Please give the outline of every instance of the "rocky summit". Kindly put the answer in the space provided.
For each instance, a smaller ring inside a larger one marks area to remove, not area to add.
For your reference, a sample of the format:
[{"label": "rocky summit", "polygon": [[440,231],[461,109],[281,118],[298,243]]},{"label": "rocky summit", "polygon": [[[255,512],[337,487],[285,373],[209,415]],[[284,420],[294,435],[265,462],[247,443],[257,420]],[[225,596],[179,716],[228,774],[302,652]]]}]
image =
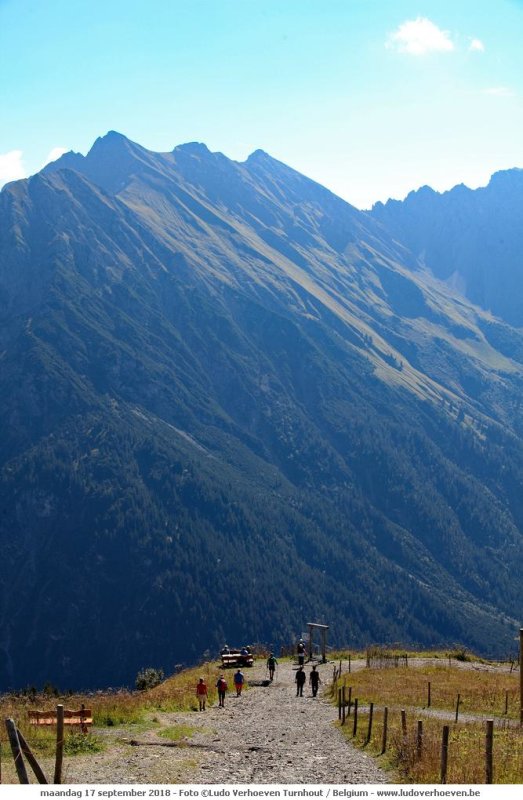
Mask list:
[{"label": "rocky summit", "polygon": [[[331,644],[359,646],[372,642],[463,644],[485,654],[507,655],[521,618],[523,535],[523,428],[521,418],[523,339],[519,306],[522,274],[517,245],[498,241],[500,226],[523,196],[518,177],[494,180],[497,215],[488,210],[486,190],[452,190],[452,211],[442,208],[447,198],[423,192],[399,205],[363,213],[259,149],[240,164],[195,142],[155,154],[113,131],[96,141],[88,155],[66,154],[32,178],[7,185],[0,194],[0,544],[0,689],[52,682],[65,689],[131,683],[140,668],[151,665],[171,672],[176,664],[194,662],[223,643],[286,643],[310,621],[329,623]],[[502,305],[497,275],[504,275],[506,304]],[[482,250],[473,225],[489,240]]]}]

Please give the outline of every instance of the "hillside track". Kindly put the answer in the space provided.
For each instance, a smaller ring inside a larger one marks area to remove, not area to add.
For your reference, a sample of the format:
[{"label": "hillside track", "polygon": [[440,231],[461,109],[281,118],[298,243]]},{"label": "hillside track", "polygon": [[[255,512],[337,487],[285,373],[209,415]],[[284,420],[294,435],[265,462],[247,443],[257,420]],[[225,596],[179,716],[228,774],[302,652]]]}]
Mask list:
[{"label": "hillside track", "polygon": [[[103,754],[68,759],[66,780],[71,783],[106,783],[269,784],[273,783],[298,784],[386,783],[389,776],[378,767],[373,759],[350,745],[335,725],[337,714],[335,707],[322,697],[313,698],[307,683],[303,697],[297,697],[294,679],[296,666],[286,662],[279,665],[274,682],[267,686],[260,685],[266,677],[265,664],[259,663],[245,672],[247,679],[254,684],[237,699],[232,684],[232,670],[226,673],[229,686],[224,708],[210,706],[205,712],[159,713],[155,716],[156,726],[136,736],[134,746],[120,734]],[[183,746],[166,747],[167,740],[159,736],[162,728],[180,724],[196,729]],[[322,682],[319,693],[332,678],[333,664],[319,665]],[[311,670],[306,666],[307,676]]]}]

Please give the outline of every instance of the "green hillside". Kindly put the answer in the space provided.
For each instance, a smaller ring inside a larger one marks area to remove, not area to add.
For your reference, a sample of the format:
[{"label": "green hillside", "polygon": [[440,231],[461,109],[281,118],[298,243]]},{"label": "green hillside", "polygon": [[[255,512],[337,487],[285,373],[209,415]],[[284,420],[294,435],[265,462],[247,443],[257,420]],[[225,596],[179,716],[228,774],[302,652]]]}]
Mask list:
[{"label": "green hillside", "polygon": [[522,502],[523,455],[520,417],[523,341],[522,333],[474,307],[434,279],[414,270],[415,257],[371,218],[260,151],[240,165],[193,143],[157,155],[112,132],[96,142],[87,158],[70,153],[36,177],[7,186],[0,195],[0,357],[3,401],[0,406],[1,594],[0,687],[50,681],[72,687],[127,683],[146,662],[172,671],[174,663],[189,663],[226,641],[285,642],[310,619],[329,621],[334,643],[356,645],[371,641],[462,642],[484,653],[506,654],[521,610]]}]

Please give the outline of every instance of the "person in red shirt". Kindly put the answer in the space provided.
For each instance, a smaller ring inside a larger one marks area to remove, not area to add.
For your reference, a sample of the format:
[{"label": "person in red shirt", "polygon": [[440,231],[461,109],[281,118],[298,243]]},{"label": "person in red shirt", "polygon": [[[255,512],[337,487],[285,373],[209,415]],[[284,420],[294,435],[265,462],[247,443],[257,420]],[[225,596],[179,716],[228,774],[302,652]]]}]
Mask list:
[{"label": "person in red shirt", "polygon": [[196,688],[196,693],[199,703],[199,710],[202,711],[206,709],[206,703],[208,695],[208,689],[203,677],[200,677]]},{"label": "person in red shirt", "polygon": [[227,683],[223,675],[218,679],[216,686],[217,690],[218,690],[219,704],[220,707],[224,707],[225,694],[227,690]]}]

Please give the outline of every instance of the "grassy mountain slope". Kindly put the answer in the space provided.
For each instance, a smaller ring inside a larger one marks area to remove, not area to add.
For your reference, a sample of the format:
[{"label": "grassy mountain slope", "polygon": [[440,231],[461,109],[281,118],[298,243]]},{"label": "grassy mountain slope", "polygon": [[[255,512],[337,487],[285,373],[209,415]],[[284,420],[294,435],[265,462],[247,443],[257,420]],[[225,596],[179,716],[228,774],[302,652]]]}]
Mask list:
[{"label": "grassy mountain slope", "polygon": [[512,567],[522,556],[523,507],[519,498],[523,464],[518,411],[522,372],[522,334],[453,296],[445,285],[413,272],[414,258],[372,219],[260,151],[240,165],[193,143],[156,155],[112,132],[96,142],[86,158],[70,153],[32,179],[12,184],[0,194],[0,352],[2,383],[0,465],[2,572],[0,681],[7,686],[49,679],[72,686],[127,682],[145,662],[169,668],[225,641],[286,640],[312,619],[329,621],[336,642],[356,644],[371,640],[460,641],[490,653],[509,648],[520,607],[521,575]]}]

